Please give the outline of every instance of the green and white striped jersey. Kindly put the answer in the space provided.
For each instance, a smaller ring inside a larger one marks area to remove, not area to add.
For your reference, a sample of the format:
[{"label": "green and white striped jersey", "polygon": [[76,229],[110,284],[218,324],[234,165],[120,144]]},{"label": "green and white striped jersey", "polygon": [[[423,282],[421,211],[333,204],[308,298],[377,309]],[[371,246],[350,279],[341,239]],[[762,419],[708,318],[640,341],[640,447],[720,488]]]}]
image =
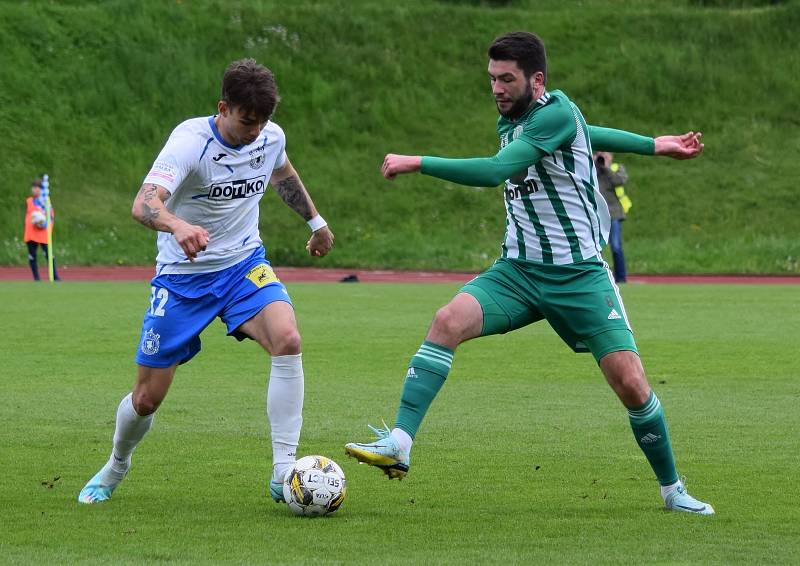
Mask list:
[{"label": "green and white striped jersey", "polygon": [[503,257],[541,263],[562,265],[574,263],[597,256],[607,241],[610,222],[609,210],[599,191],[586,122],[577,106],[561,91],[556,90],[544,93],[516,122],[500,116],[497,127],[501,149],[515,140],[523,140],[546,154],[541,160],[505,181],[504,192],[507,217],[507,228],[502,250]]}]

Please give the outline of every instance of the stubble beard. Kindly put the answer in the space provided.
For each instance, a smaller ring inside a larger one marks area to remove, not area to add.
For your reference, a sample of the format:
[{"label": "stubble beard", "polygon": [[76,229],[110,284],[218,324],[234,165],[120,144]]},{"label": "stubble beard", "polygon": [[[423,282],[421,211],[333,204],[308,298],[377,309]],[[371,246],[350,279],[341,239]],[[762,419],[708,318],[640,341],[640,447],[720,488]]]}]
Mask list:
[{"label": "stubble beard", "polygon": [[529,83],[527,83],[525,92],[514,102],[509,110],[505,112],[502,111],[498,105],[498,112],[505,118],[511,120],[515,120],[524,114],[528,109],[533,101],[533,91]]}]

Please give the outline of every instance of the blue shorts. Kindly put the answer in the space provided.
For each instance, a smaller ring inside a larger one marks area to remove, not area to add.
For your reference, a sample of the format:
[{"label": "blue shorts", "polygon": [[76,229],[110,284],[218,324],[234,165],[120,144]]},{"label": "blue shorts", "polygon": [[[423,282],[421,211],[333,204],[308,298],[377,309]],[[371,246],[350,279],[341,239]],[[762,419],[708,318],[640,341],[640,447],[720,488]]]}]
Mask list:
[{"label": "blue shorts", "polygon": [[200,334],[218,315],[227,326],[228,334],[242,340],[249,337],[237,330],[241,325],[256,315],[267,305],[276,301],[282,301],[292,304],[285,287],[276,277],[261,246],[248,258],[233,266],[217,272],[194,274],[170,274],[157,276],[151,280],[150,306],[145,313],[139,345],[136,356],[136,363],[148,367],[164,368],[187,362],[201,350]]}]

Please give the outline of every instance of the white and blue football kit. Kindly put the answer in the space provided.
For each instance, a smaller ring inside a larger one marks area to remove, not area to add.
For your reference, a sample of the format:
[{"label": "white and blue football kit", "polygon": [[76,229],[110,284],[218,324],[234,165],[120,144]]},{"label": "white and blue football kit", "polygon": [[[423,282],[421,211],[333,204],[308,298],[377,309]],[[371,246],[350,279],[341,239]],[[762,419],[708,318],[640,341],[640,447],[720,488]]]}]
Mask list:
[{"label": "white and blue football kit", "polygon": [[187,222],[205,228],[210,236],[207,248],[190,261],[171,233],[158,232],[157,276],[151,281],[150,303],[144,318],[136,363],[151,367],[166,367],[189,361],[200,349],[200,332],[218,316],[227,324],[228,334],[243,339],[235,330],[270,303],[279,300],[291,303],[288,293],[270,267],[259,232],[259,205],[274,169],[284,166],[286,159],[284,133],[276,123],[268,122],[254,142],[243,146],[231,146],[221,136],[212,117],[191,118],[175,128],[143,182],[164,187],[171,195],[164,204],[170,212]]}]

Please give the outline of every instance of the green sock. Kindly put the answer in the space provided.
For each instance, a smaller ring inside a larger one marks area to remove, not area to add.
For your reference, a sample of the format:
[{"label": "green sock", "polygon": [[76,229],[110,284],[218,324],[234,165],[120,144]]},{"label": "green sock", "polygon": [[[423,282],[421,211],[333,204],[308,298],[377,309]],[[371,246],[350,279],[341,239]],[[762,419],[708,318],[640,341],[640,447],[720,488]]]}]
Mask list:
[{"label": "green sock", "polygon": [[628,410],[630,424],[637,442],[639,446],[644,453],[662,486],[672,484],[679,480],[676,468],[666,421],[662,407],[655,393],[651,391],[650,397],[642,407]]},{"label": "green sock", "polygon": [[425,340],[416,354],[412,357],[402,391],[400,404],[395,423],[395,427],[402,429],[414,438],[421,423],[428,409],[434,398],[443,385],[451,367],[454,352],[445,347]]}]

